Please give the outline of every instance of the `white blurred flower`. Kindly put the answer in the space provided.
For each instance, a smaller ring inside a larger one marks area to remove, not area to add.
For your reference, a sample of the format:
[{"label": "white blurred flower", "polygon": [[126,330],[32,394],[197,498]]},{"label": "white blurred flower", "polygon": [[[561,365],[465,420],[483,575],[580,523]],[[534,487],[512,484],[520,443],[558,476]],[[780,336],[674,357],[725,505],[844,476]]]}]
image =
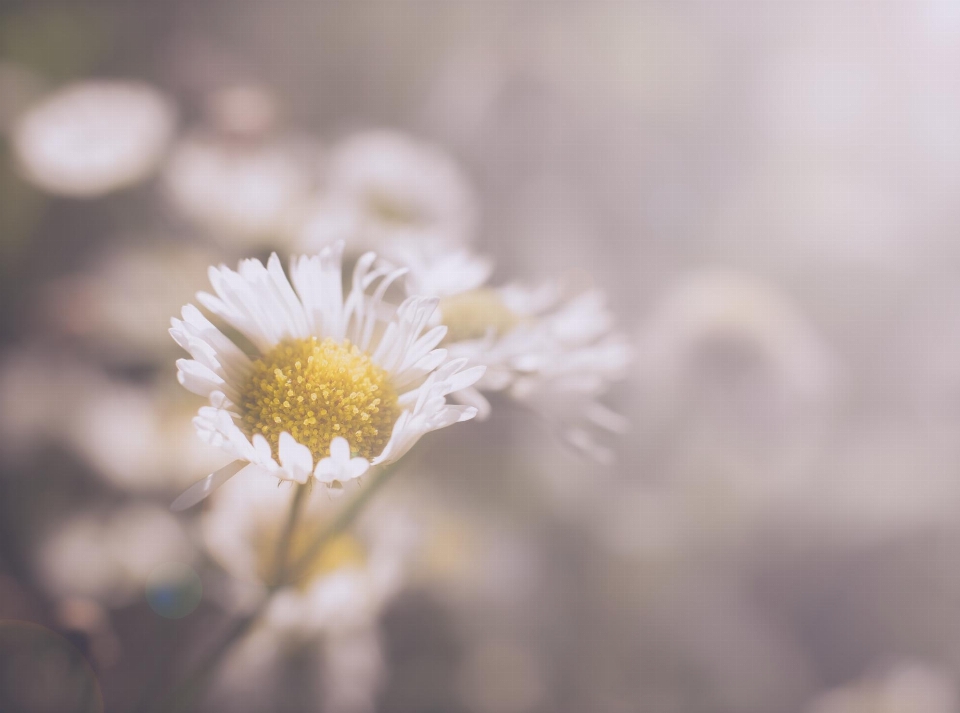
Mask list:
[{"label": "white blurred flower", "polygon": [[[382,658],[376,623],[382,608],[401,587],[417,531],[402,510],[381,501],[361,520],[355,532],[344,532],[332,538],[308,563],[301,578],[293,585],[275,593],[257,627],[226,662],[221,683],[225,694],[256,695],[265,691],[289,657],[305,649],[319,653],[325,710],[347,713],[372,710],[377,687],[382,674]],[[293,488],[250,473],[242,473],[215,494],[201,524],[209,552],[234,577],[238,597],[245,598],[270,583],[275,575],[279,540],[290,510]],[[307,495],[290,540],[291,559],[304,556],[311,543],[336,513],[338,501],[330,500],[323,488],[313,488]]]},{"label": "white blurred flower", "polygon": [[175,123],[175,111],[168,99],[150,85],[132,81],[95,80],[71,84],[51,94],[21,115],[12,130],[12,145],[25,177],[39,187],[52,193],[84,198],[99,196],[142,180],[156,167],[172,135]]},{"label": "white blurred flower", "polygon": [[191,304],[183,308],[183,320],[172,319],[171,335],[195,358],[178,360],[179,380],[187,389],[210,400],[194,421],[203,439],[238,460],[206,478],[178,499],[177,507],[188,507],[241,469],[304,483],[312,475],[329,476],[324,463],[337,436],[346,439],[353,455],[374,465],[392,463],[404,455],[424,434],[475,417],[474,407],[448,405],[445,396],[473,385],[483,374],[483,366],[465,368],[467,359],[448,360],[446,350],[436,348],[447,330],[439,326],[425,331],[438,301],[428,297],[410,297],[384,321],[379,318],[384,292],[404,271],[382,266],[374,269],[375,254],[367,253],[357,263],[349,293],[344,301],[341,270],[342,243],[326,247],[316,256],[293,259],[288,280],[275,253],[265,266],[258,260],[242,260],[238,273],[224,266],[209,270],[215,294],[198,293],[200,303],[242,335],[258,353],[249,357]]},{"label": "white blurred flower", "polygon": [[285,243],[291,238],[304,207],[316,191],[321,169],[320,148],[312,138],[294,135],[267,136],[253,140],[243,140],[209,131],[196,131],[178,142],[164,171],[164,183],[170,203],[178,212],[222,243],[242,246]]},{"label": "white blurred flower", "polygon": [[8,456],[24,457],[54,443],[67,448],[84,460],[97,475],[121,489],[140,493],[180,491],[194,481],[198,470],[215,470],[227,460],[222,451],[198,439],[190,419],[196,410],[190,395],[167,379],[152,383],[135,383],[112,377],[75,359],[64,358],[37,347],[12,353],[0,365],[0,388],[6,397],[0,401],[0,445]]},{"label": "white blurred flower", "polygon": [[[737,388],[769,388],[764,394],[775,410],[820,405],[833,394],[836,383],[836,365],[829,350],[796,307],[774,289],[749,276],[718,270],[709,270],[689,275],[668,292],[645,325],[639,351],[640,379],[653,402],[669,409],[681,402],[680,396],[686,389],[700,385],[699,378],[724,389],[719,399],[728,406]],[[757,383],[749,382],[750,374]]]},{"label": "white blurred flower", "polygon": [[882,676],[868,677],[860,681],[824,694],[809,707],[809,713],[956,713],[959,704],[955,682],[943,673],[922,664],[912,662],[902,664]]},{"label": "white blurred flower", "polygon": [[[305,567],[296,583],[279,591],[274,597],[265,616],[266,623],[290,637],[311,638],[320,632],[368,625],[386,598],[393,595],[400,584],[406,560],[410,553],[415,530],[403,511],[385,501],[372,504],[354,531],[341,533],[328,542]],[[216,493],[202,517],[203,536],[209,552],[232,576],[240,587],[266,588],[275,578],[279,538],[288,518],[295,487],[245,470]],[[325,488],[310,487],[301,506],[296,528],[290,539],[290,563],[305,554],[309,546],[345,504],[343,500],[331,500]]]},{"label": "white blurred flower", "polygon": [[[710,531],[737,539],[754,532],[754,527],[797,516],[797,504],[809,491],[819,506],[822,490],[810,487],[810,474],[822,468],[818,461],[827,446],[839,393],[838,365],[833,351],[791,299],[752,276],[719,270],[706,270],[689,274],[670,287],[642,324],[639,338],[635,406],[638,417],[644,419],[647,444],[679,443],[664,453],[660,474],[677,489],[665,496],[683,509],[706,507],[704,512],[694,512],[693,523],[716,517]],[[715,507],[721,498],[725,507]]]},{"label": "white blurred flower", "polygon": [[358,253],[366,249],[385,251],[397,237],[422,240],[438,240],[451,245],[463,244],[472,240],[476,222],[476,200],[469,182],[457,164],[437,148],[395,132],[382,130],[358,134],[333,147],[328,161],[325,190],[314,209],[306,214],[300,240],[303,249],[311,249],[328,241],[332,231],[349,230],[352,237],[348,248]]},{"label": "white blurred flower", "polygon": [[41,541],[36,558],[37,573],[46,590],[55,598],[86,597],[113,606],[122,606],[142,596],[150,576],[159,566],[173,563],[190,564],[196,559],[195,549],[179,521],[164,508],[145,504],[134,504],[108,514],[96,511],[84,512],[60,524]]},{"label": "white blurred flower", "polygon": [[110,253],[91,270],[61,278],[46,287],[43,318],[58,330],[79,338],[95,350],[103,350],[108,358],[132,359],[166,364],[175,348],[165,331],[170,315],[191,298],[214,258],[213,252],[170,242],[155,242],[121,248]]},{"label": "white blurred flower", "polygon": [[107,378],[90,372],[79,387],[82,394],[77,402],[77,408],[66,429],[65,438],[100,476],[121,489],[136,492],[162,492],[181,491],[195,481],[197,472],[213,471],[223,466],[228,457],[220,450],[197,438],[191,420],[194,410],[192,399],[180,389],[161,384],[134,385]]},{"label": "white blurred flower", "polygon": [[614,382],[624,377],[632,358],[632,349],[626,337],[618,331],[602,291],[596,288],[569,295],[557,281],[531,288],[517,283],[494,288],[486,286],[493,263],[462,248],[448,249],[432,244],[396,241],[386,255],[411,270],[406,285],[409,293],[434,295],[440,298],[437,320],[449,328],[443,344],[453,356],[487,366],[486,373],[476,386],[453,397],[477,407],[483,418],[491,409],[482,391],[504,392],[553,423],[570,444],[602,462],[610,462],[613,454],[595,438],[594,430],[620,432],[627,428],[624,419],[599,402]]}]

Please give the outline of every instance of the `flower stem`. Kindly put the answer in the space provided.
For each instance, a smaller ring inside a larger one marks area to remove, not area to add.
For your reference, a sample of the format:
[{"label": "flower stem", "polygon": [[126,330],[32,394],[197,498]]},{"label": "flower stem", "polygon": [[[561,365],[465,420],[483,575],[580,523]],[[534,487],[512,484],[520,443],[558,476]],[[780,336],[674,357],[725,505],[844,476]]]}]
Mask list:
[{"label": "flower stem", "polygon": [[278,541],[275,562],[275,569],[272,583],[275,587],[282,585],[286,577],[288,561],[290,557],[290,548],[291,542],[308,488],[305,483],[297,486],[289,511],[288,517],[284,528]]},{"label": "flower stem", "polygon": [[218,644],[212,649],[185,681],[175,688],[162,704],[162,710],[174,713],[190,710],[196,699],[200,695],[221,662],[236,641],[243,637],[256,622],[270,600],[274,592],[282,586],[286,577],[287,564],[290,557],[290,546],[299,516],[309,487],[305,484],[297,486],[290,507],[285,525],[278,541],[273,581],[270,585],[266,595],[256,609],[237,621]]},{"label": "flower stem", "polygon": [[290,546],[308,486],[300,484],[293,498],[285,527],[278,542],[275,577],[264,598],[255,610],[238,620],[219,643],[207,655],[187,679],[174,689],[161,705],[161,710],[171,713],[180,713],[190,710],[207,685],[221,662],[234,644],[247,633],[257,621],[276,591],[302,577],[309,564],[329,541],[351,525],[363,508],[372,497],[390,478],[397,469],[397,463],[381,467],[310,544],[299,558],[290,567]]},{"label": "flower stem", "polygon": [[329,541],[351,525],[365,505],[373,496],[390,478],[397,470],[397,461],[381,467],[367,482],[353,498],[338,512],[333,520],[321,531],[289,569],[290,575],[288,583],[293,583],[303,576],[310,563]]}]

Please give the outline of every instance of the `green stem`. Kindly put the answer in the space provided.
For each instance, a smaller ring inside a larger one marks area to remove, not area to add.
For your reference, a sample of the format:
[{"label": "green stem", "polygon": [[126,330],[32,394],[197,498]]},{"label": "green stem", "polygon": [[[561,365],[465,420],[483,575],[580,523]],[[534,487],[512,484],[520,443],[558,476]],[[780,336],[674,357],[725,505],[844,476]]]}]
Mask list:
[{"label": "green stem", "polygon": [[284,528],[278,541],[275,562],[275,569],[272,584],[279,587],[284,581],[286,577],[288,561],[290,557],[290,545],[308,488],[305,483],[297,486],[289,511],[288,517]]},{"label": "green stem", "polygon": [[190,709],[197,698],[203,691],[215,671],[234,643],[244,636],[257,621],[269,602],[275,591],[281,587],[286,577],[287,562],[290,556],[290,545],[308,488],[308,485],[298,485],[292,500],[285,525],[278,541],[275,566],[274,580],[270,585],[266,595],[255,610],[237,621],[218,644],[212,649],[187,679],[174,689],[162,703],[161,710],[177,713]]},{"label": "green stem", "polygon": [[352,499],[338,512],[334,518],[318,535],[310,544],[289,570],[290,574],[289,583],[294,583],[304,575],[310,564],[328,542],[352,524],[361,510],[373,496],[390,478],[397,471],[397,462],[380,467],[379,471],[375,473]]},{"label": "green stem", "polygon": [[203,691],[218,666],[236,641],[243,637],[257,621],[276,591],[302,577],[309,564],[330,540],[351,525],[362,509],[373,496],[390,478],[397,469],[397,463],[382,466],[367,482],[308,547],[302,556],[295,561],[292,567],[288,567],[290,544],[308,487],[304,485],[299,486],[292,501],[287,522],[278,543],[276,577],[263,600],[254,611],[237,621],[225,636],[183,683],[176,687],[161,705],[161,710],[176,713],[188,711]]}]

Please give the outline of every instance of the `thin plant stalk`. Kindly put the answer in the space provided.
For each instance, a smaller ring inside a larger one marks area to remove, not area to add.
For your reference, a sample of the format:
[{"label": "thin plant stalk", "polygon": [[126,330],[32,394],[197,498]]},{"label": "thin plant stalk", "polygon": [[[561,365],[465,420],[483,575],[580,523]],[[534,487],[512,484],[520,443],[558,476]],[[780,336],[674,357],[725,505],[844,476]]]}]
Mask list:
[{"label": "thin plant stalk", "polygon": [[352,499],[339,511],[331,522],[317,536],[307,547],[299,558],[295,560],[289,570],[290,575],[288,583],[292,584],[302,577],[312,561],[329,541],[350,526],[367,503],[373,496],[390,478],[397,471],[397,463],[393,463],[384,466],[376,472]]},{"label": "thin plant stalk", "polygon": [[302,484],[297,486],[289,511],[285,526],[278,541],[275,562],[275,569],[272,584],[276,586],[282,586],[286,579],[288,562],[290,555],[290,548],[292,539],[306,494],[309,488],[308,484]]},{"label": "thin plant stalk", "polygon": [[163,702],[162,710],[172,713],[183,713],[190,710],[233,645],[247,633],[258,620],[275,592],[303,576],[310,563],[328,542],[350,526],[375,493],[386,483],[397,470],[397,462],[380,468],[310,544],[299,558],[290,566],[290,546],[308,486],[300,484],[293,498],[285,527],[278,542],[276,576],[266,595],[255,610],[237,621],[224,637],[207,655],[187,679],[177,686]]}]

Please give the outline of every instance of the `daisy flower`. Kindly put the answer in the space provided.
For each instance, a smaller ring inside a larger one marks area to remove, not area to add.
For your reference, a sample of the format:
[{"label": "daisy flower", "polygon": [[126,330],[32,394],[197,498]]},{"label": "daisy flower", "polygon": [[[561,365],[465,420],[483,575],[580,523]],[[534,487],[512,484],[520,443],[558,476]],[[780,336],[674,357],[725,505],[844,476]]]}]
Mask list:
[{"label": "daisy flower", "polygon": [[273,94],[262,86],[239,84],[218,89],[205,96],[203,120],[175,143],[163,173],[165,196],[173,209],[188,222],[225,247],[286,245],[295,234],[302,213],[313,199],[321,181],[323,152],[317,139],[285,126],[280,122],[281,108]]},{"label": "daisy flower", "polygon": [[357,134],[332,147],[327,162],[325,188],[315,208],[305,214],[301,239],[308,248],[328,241],[331,231],[350,231],[352,247],[358,251],[366,249],[384,251],[397,237],[435,240],[454,245],[469,242],[475,230],[477,209],[472,187],[458,165],[438,148],[392,131],[380,130]]},{"label": "daisy flower", "polygon": [[[257,625],[226,661],[213,698],[233,710],[260,710],[275,704],[290,684],[283,674],[293,660],[307,661],[318,669],[323,710],[357,713],[374,709],[375,696],[383,674],[383,658],[377,623],[384,607],[403,586],[419,534],[403,507],[389,499],[377,502],[351,531],[341,533],[329,540],[304,567],[295,584],[280,589],[271,599]],[[278,546],[294,494],[291,488],[279,488],[268,479],[244,472],[215,494],[201,521],[204,542],[212,557],[231,575],[229,595],[241,603],[258,601],[276,573]],[[300,556],[336,513],[336,505],[317,488],[307,493],[297,525],[289,537],[292,557]]]},{"label": "daisy flower", "polygon": [[186,491],[174,504],[177,509],[191,506],[243,468],[303,484],[312,476],[333,489],[361,475],[369,465],[391,464],[404,455],[424,434],[475,417],[476,407],[447,404],[446,396],[472,385],[483,375],[484,366],[467,367],[468,358],[447,359],[447,350],[436,348],[448,331],[439,325],[427,328],[439,300],[432,297],[411,296],[382,320],[384,292],[406,271],[375,265],[376,255],[367,252],[356,264],[350,291],[344,300],[341,272],[342,242],[324,248],[318,255],[293,259],[288,280],[275,253],[265,266],[255,259],[241,261],[237,272],[224,266],[209,270],[215,294],[199,293],[196,299],[252,346],[252,355],[212,324],[196,307],[187,304],[180,319],[172,319],[171,335],[194,359],[178,361],[178,379],[188,389],[209,399],[210,405],[201,408],[194,422],[201,437],[237,459]]},{"label": "daisy flower", "polygon": [[178,142],[164,170],[164,189],[171,206],[182,216],[221,243],[239,245],[259,245],[284,242],[293,234],[303,207],[313,196],[320,174],[320,149],[312,139],[293,134],[262,137],[255,140],[240,140],[207,130],[195,130]]},{"label": "daisy flower", "polygon": [[[62,439],[105,481],[122,490],[138,493],[178,493],[193,483],[197,472],[212,472],[228,461],[221,450],[197,438],[189,420],[196,407],[193,397],[166,377],[150,383],[130,383],[99,373],[89,368],[77,367],[74,378],[84,378],[75,387],[77,393],[76,416],[66,424]],[[124,433],[124,439],[104,439],[98,436],[105,433]]]},{"label": "daisy flower", "polygon": [[38,577],[44,588],[54,599],[63,600],[73,597],[91,599],[110,607],[125,606],[141,596],[150,576],[158,567],[175,562],[190,564],[196,561],[196,550],[181,522],[163,507],[137,502],[112,511],[93,509],[79,513],[61,521],[40,539],[34,559]]},{"label": "daisy flower", "polygon": [[176,113],[169,99],[149,85],[131,81],[97,80],[74,83],[49,95],[19,117],[12,129],[12,145],[23,175],[36,186],[51,193],[80,198],[97,197],[135,183],[147,177],[158,164],[172,136],[176,120]]},{"label": "daisy flower", "polygon": [[[709,268],[686,275],[668,290],[646,321],[639,347],[638,379],[648,405],[670,412],[700,389],[704,393],[696,409],[701,412],[719,410],[724,421],[729,422],[737,404],[746,415],[762,405],[765,420],[772,416],[823,412],[837,388],[840,376],[834,355],[799,306],[785,294],[749,275]],[[713,383],[715,395],[703,385]]]},{"label": "daisy flower", "polygon": [[625,420],[599,401],[615,380],[622,379],[632,360],[632,349],[625,335],[618,331],[602,290],[592,289],[569,295],[557,281],[533,287],[517,284],[494,287],[488,285],[493,263],[462,248],[452,250],[420,242],[396,241],[388,258],[410,269],[406,284],[408,292],[439,297],[439,308],[434,318],[449,327],[443,345],[453,357],[488,366],[483,379],[453,397],[476,407],[481,417],[487,417],[491,407],[482,392],[502,392],[532,409],[554,424],[567,442],[601,462],[609,462],[613,455],[595,436],[596,430],[620,432],[626,428]]},{"label": "daisy flower", "polygon": [[124,247],[96,257],[93,269],[57,277],[44,285],[40,305],[40,315],[45,325],[79,344],[79,348],[113,365],[145,365],[168,367],[179,350],[166,333],[170,315],[192,298],[197,285],[205,278],[209,266],[218,256],[215,251],[173,241],[164,234],[146,241],[139,235],[120,234],[119,241]]}]

